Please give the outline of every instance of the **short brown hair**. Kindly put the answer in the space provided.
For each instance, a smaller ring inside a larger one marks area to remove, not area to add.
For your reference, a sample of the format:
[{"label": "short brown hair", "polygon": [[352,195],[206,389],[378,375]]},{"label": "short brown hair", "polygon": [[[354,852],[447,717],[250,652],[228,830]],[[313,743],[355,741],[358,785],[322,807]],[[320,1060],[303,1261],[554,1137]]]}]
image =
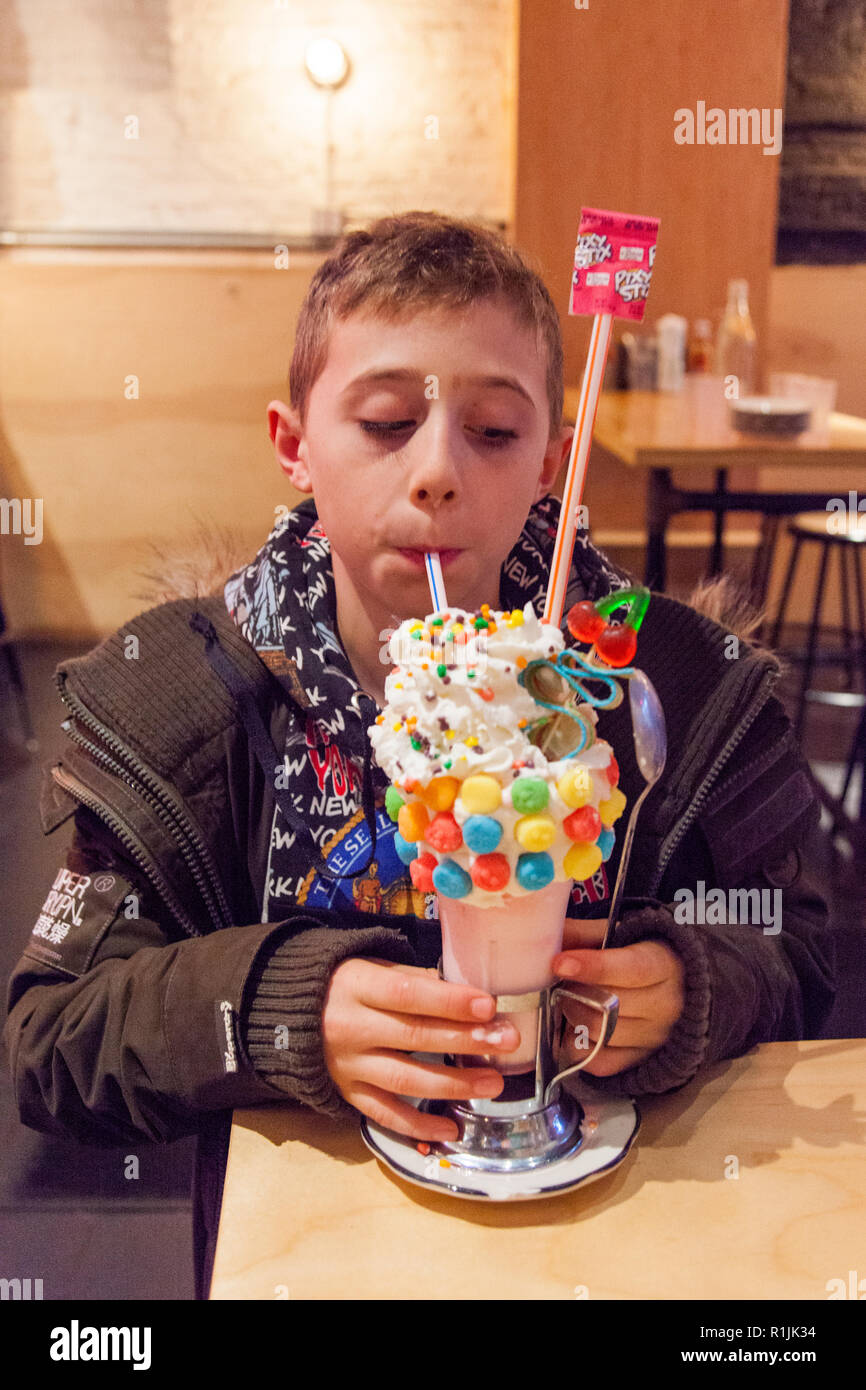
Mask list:
[{"label": "short brown hair", "polygon": [[500,293],[506,297],[519,321],[537,332],[546,353],[551,438],[561,429],[563,405],[563,354],[559,319],[547,287],[521,254],[498,234],[478,224],[429,211],[416,210],[375,220],[368,228],[347,232],[313,278],[299,313],[289,376],[290,400],[305,425],[310,391],[325,365],[331,325],[364,305],[391,319],[406,312],[440,304],[457,308]]}]

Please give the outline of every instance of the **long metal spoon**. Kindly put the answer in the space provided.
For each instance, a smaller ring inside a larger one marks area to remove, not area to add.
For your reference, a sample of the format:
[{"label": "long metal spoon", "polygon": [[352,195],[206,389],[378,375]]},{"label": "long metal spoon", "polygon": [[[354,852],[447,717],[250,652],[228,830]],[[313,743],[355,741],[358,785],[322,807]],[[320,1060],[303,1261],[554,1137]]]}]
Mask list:
[{"label": "long metal spoon", "polygon": [[647,796],[660,777],[665,766],[667,751],[666,725],[660,701],[653,684],[643,671],[636,669],[629,681],[629,695],[637,764],[647,784],[634,804],[629,818],[602,948],[606,947],[616,925],[624,892],[626,874],[631,853],[638,814]]}]

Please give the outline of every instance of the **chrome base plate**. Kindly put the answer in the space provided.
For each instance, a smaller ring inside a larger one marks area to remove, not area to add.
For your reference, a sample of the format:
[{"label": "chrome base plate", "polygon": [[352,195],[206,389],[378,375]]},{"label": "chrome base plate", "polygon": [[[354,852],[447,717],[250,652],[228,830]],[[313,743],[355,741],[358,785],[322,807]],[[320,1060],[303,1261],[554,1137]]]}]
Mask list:
[{"label": "chrome base plate", "polygon": [[[611,1171],[625,1158],[638,1131],[641,1119],[634,1099],[602,1096],[577,1078],[566,1086],[580,1108],[579,1137],[564,1155],[518,1171],[502,1171],[500,1162],[485,1167],[483,1157],[476,1154],[464,1157],[450,1144],[431,1143],[428,1154],[418,1150],[418,1141],[394,1133],[365,1118],[361,1122],[362,1138],[374,1155],[392,1171],[408,1182],[469,1200],[518,1201],[544,1198],[570,1191]],[[409,1103],[420,1106],[418,1098],[404,1097]]]}]

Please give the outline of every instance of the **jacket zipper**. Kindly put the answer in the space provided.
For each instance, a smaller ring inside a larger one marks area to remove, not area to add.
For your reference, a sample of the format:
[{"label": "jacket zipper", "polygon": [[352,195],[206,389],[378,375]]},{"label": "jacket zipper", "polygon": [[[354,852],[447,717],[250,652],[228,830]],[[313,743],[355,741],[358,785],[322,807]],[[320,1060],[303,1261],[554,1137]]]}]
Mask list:
[{"label": "jacket zipper", "polygon": [[56,764],[50,771],[54,780],[107,824],[141,867],[186,934],[199,937],[201,932],[184,910],[172,888],[142,844],[135,836],[128,825],[122,820],[99,798],[77,778],[60,764]]},{"label": "jacket zipper", "polygon": [[766,671],[762,686],[751,710],[731,736],[718,756],[684,814],[668,834],[662,846],[657,867],[650,884],[650,894],[654,893],[658,887],[668,863],[676,848],[704,805],[723,766],[751,726],[764,706],[777,679],[776,671]]},{"label": "jacket zipper", "polygon": [[85,726],[91,729],[126,762],[131,773],[103,749],[88,739],[68,719],[62,726],[70,738],[129,785],[149,804],[172,833],[193,876],[212,919],[226,926],[232,925],[231,914],[218,874],[210,862],[206,845],[190,821],[165,790],[150,769],[114,734],[99,722],[82,703],[66,689],[62,675],[55,677],[63,702]]}]

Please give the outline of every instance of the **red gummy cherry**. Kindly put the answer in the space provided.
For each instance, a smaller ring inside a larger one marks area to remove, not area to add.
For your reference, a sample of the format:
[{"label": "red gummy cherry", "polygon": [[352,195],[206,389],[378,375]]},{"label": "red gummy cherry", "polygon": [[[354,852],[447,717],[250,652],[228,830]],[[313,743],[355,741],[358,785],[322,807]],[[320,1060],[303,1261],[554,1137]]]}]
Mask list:
[{"label": "red gummy cherry", "polygon": [[609,763],[605,770],[605,773],[609,782],[612,787],[616,786],[619,780],[620,771],[616,758],[612,755]]},{"label": "red gummy cherry", "polygon": [[434,870],[437,866],[437,861],[431,853],[425,852],[410,862],[409,870],[413,885],[419,891],[425,893],[431,893],[435,891],[432,875]]},{"label": "red gummy cherry", "polygon": [[431,820],[424,833],[424,839],[441,853],[451,853],[462,845],[462,833],[460,828],[451,812],[440,812]]},{"label": "red gummy cherry", "polygon": [[489,891],[497,891],[505,887],[510,877],[510,868],[507,856],[497,851],[477,856],[474,861],[471,868],[471,878],[476,887]]},{"label": "red gummy cherry", "polygon": [[637,632],[624,624],[606,624],[594,643],[598,654],[605,663],[615,667],[625,667],[633,660],[637,647]]},{"label": "red gummy cherry", "polygon": [[602,828],[600,817],[597,810],[591,806],[587,805],[576,810],[564,819],[563,828],[566,834],[574,840],[584,842],[594,842],[598,837]]},{"label": "red gummy cherry", "polygon": [[576,640],[587,643],[593,643],[605,627],[605,620],[596,610],[594,604],[588,600],[576,603],[572,606],[567,615],[567,625],[570,633]]}]

